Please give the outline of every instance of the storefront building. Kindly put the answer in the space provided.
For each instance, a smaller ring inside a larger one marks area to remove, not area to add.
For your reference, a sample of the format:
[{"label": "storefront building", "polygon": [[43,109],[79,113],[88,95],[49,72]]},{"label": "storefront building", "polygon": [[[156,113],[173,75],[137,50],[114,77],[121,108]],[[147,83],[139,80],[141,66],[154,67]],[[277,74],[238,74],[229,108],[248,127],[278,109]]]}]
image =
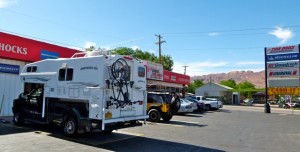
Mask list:
[{"label": "storefront building", "polygon": [[165,70],[163,70],[163,66],[160,64],[145,61],[144,64],[146,65],[147,77],[147,83],[148,91],[155,91],[174,92],[180,93],[184,96],[186,92],[187,85],[191,84],[190,83],[190,76]]},{"label": "storefront building", "polygon": [[12,111],[11,106],[12,108],[13,100],[23,91],[25,86],[21,82],[19,75],[25,64],[32,62],[39,61],[44,59],[67,58],[71,57],[74,53],[81,52],[77,50],[47,43],[6,33],[0,31],[0,116],[12,116]]}]

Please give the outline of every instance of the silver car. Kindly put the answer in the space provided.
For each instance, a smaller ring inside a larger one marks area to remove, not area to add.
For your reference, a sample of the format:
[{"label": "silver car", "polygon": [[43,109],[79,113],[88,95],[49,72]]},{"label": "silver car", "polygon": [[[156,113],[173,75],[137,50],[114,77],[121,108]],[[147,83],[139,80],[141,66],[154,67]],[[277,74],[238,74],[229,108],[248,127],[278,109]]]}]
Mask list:
[{"label": "silver car", "polygon": [[194,108],[194,103],[189,101],[185,99],[180,99],[181,105],[179,110],[178,111],[179,114],[192,113],[194,111],[195,107]]}]

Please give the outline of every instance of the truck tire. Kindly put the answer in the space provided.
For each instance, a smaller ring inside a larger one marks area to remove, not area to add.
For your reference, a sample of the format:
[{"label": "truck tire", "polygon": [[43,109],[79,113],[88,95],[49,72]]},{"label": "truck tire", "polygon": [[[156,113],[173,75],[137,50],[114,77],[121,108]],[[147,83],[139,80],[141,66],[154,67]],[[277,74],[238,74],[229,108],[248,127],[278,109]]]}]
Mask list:
[{"label": "truck tire", "polygon": [[205,104],[205,109],[206,111],[211,110],[211,105],[207,104],[206,106]]},{"label": "truck tire", "polygon": [[107,135],[112,133],[114,131],[111,129],[107,130],[104,130],[100,132],[100,135]]},{"label": "truck tire", "polygon": [[160,112],[156,109],[151,109],[148,113],[149,117],[149,121],[153,122],[157,122],[161,119],[161,115]]},{"label": "truck tire", "polygon": [[13,117],[13,121],[15,125],[19,126],[23,124],[24,124],[24,120],[23,115],[19,112],[15,112]]},{"label": "truck tire", "polygon": [[78,125],[77,121],[73,116],[69,116],[71,117],[68,117],[64,123],[63,127],[64,131],[64,133],[68,136],[75,136],[77,135]]},{"label": "truck tire", "polygon": [[175,100],[172,104],[171,102],[171,113],[173,114],[177,114],[177,113],[179,110],[181,106],[180,98],[179,100],[178,98],[176,99]]},{"label": "truck tire", "polygon": [[173,115],[169,114],[167,115],[162,116],[162,119],[166,122],[170,121],[172,119]]}]

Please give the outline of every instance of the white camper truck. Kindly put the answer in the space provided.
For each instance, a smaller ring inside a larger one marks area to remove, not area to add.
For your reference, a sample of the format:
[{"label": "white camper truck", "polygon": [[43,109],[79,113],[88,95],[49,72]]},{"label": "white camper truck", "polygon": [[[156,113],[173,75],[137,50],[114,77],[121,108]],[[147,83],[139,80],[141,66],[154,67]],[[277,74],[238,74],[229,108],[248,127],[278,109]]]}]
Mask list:
[{"label": "white camper truck", "polygon": [[14,100],[13,109],[14,116],[13,120],[16,125],[21,125],[25,121],[31,121],[39,123],[46,123],[55,122],[62,126],[66,135],[72,136],[93,129],[99,129],[104,132],[108,132],[125,127],[141,125],[138,120],[145,120],[149,117],[146,112],[147,101],[145,68],[142,62],[132,57],[117,55],[108,55],[104,52],[93,51],[93,52],[76,54],[71,58],[49,59],[33,63],[27,64],[21,73],[20,76],[25,85],[24,91],[31,91],[27,93],[20,94],[19,98]]}]

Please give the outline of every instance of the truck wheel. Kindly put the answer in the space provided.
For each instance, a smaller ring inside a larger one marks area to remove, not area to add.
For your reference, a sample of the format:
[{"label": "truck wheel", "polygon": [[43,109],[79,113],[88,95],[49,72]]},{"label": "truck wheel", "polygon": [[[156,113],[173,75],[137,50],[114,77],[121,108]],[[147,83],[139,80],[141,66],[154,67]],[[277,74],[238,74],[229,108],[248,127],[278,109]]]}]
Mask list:
[{"label": "truck wheel", "polygon": [[111,129],[107,130],[104,130],[99,133],[102,135],[107,135],[112,133],[114,131]]},{"label": "truck wheel", "polygon": [[205,105],[205,109],[206,111],[211,110],[211,106],[209,105]]},{"label": "truck wheel", "polygon": [[162,119],[166,122],[170,121],[172,119],[173,115],[169,114],[169,115],[162,116]]},{"label": "truck wheel", "polygon": [[149,121],[153,122],[157,122],[161,119],[161,115],[160,112],[156,109],[151,109],[148,113],[149,117]]},{"label": "truck wheel", "polygon": [[20,112],[16,112],[13,117],[13,121],[15,125],[22,125],[24,123],[24,119],[22,114]]},{"label": "truck wheel", "polygon": [[71,116],[72,117],[67,118],[67,119],[64,123],[63,129],[64,127],[64,133],[68,136],[75,136],[77,133],[77,129],[78,125],[76,120],[75,118]]}]

